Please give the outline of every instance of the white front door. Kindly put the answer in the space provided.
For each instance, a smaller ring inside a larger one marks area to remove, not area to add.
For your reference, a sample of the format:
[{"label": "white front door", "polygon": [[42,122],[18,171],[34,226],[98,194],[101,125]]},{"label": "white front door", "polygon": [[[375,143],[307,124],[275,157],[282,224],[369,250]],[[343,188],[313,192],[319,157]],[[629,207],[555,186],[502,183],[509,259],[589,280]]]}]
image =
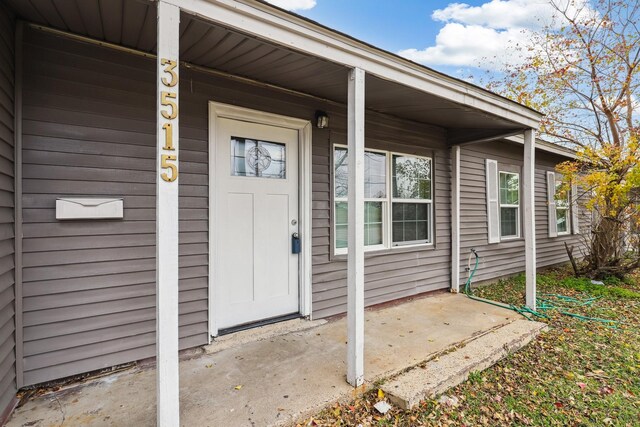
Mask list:
[{"label": "white front door", "polygon": [[223,118],[218,118],[215,134],[215,220],[214,268],[216,319],[218,330],[299,312],[299,255],[292,253],[292,234],[298,232],[298,191],[298,130]]}]

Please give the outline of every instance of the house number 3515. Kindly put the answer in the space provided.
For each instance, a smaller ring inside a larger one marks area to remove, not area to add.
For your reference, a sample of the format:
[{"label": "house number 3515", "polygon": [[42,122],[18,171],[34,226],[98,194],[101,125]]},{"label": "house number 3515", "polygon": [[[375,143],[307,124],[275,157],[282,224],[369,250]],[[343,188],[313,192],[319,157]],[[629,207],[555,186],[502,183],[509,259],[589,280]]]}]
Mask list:
[{"label": "house number 3515", "polygon": [[177,155],[173,143],[173,123],[178,117],[177,93],[171,90],[178,84],[178,76],[176,72],[177,65],[177,61],[164,58],[161,58],[161,65],[164,66],[163,72],[165,75],[161,77],[161,84],[167,89],[160,92],[161,115],[163,120],[162,127],[164,138],[164,143],[161,154],[161,167],[163,170],[160,177],[167,182],[174,182],[178,177]]}]

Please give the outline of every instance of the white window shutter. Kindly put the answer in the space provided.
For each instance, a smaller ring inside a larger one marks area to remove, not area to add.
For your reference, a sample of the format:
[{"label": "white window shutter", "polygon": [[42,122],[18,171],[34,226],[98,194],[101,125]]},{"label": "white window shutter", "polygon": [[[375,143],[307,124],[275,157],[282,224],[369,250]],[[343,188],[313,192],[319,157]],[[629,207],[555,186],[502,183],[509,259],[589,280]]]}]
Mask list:
[{"label": "white window shutter", "polygon": [[547,175],[547,193],[548,215],[548,237],[557,237],[557,223],[556,212],[555,189],[555,173],[548,170]]},{"label": "white window shutter", "polygon": [[498,164],[496,160],[486,159],[486,182],[488,226],[488,243],[496,243],[500,242],[500,231],[499,208],[499,194],[498,171]]},{"label": "white window shutter", "polygon": [[571,190],[571,225],[573,234],[580,234],[579,217],[579,210],[580,210],[578,198],[578,186],[572,183]]}]

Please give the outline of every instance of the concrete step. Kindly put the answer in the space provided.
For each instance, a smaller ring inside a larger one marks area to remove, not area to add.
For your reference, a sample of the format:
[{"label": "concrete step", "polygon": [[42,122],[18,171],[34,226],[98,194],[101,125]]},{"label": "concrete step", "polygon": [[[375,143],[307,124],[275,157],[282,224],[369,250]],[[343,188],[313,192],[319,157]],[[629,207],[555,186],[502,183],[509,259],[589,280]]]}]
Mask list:
[{"label": "concrete step", "polygon": [[524,320],[516,320],[512,322],[478,337],[460,348],[440,356],[405,372],[384,383],[381,387],[391,402],[403,409],[413,409],[421,400],[430,399],[461,383],[466,380],[471,372],[480,371],[491,366],[509,354],[523,347],[533,340],[540,332],[546,328],[546,324]]},{"label": "concrete step", "polygon": [[295,332],[300,332],[326,324],[328,322],[323,319],[311,321],[304,319],[291,319],[293,320],[283,321],[249,329],[214,338],[211,344],[204,346],[203,349],[206,354],[213,354],[225,350],[238,347],[254,342],[272,339],[279,336]]}]

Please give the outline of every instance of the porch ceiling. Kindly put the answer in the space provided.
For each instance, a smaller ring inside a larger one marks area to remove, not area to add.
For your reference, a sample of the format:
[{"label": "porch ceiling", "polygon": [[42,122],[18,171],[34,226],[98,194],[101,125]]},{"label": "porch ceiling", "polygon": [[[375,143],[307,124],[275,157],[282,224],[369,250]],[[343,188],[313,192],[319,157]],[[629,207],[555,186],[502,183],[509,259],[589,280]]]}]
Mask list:
[{"label": "porch ceiling", "polygon": [[[188,63],[319,97],[342,104],[346,104],[348,67],[297,51],[293,48],[282,46],[217,25],[183,13],[181,19],[180,59]],[[7,0],[19,16],[26,21],[149,53],[156,53],[156,7],[154,2],[143,0]],[[445,128],[451,136],[451,142],[463,142],[480,134],[484,138],[512,133],[525,127],[502,117],[471,108],[414,88],[368,74],[366,82],[366,109]]]}]

